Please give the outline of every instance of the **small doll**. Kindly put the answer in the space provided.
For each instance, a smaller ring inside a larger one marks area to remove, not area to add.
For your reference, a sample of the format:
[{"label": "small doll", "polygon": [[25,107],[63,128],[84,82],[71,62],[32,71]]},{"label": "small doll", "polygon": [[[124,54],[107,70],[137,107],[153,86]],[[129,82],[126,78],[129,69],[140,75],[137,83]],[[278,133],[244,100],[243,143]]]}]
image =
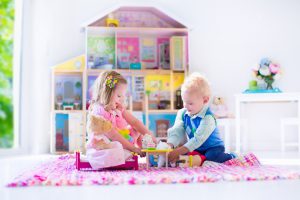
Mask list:
[{"label": "small doll", "polygon": [[156,146],[154,142],[153,141],[152,136],[149,134],[145,134],[142,139],[142,149],[155,149]]}]

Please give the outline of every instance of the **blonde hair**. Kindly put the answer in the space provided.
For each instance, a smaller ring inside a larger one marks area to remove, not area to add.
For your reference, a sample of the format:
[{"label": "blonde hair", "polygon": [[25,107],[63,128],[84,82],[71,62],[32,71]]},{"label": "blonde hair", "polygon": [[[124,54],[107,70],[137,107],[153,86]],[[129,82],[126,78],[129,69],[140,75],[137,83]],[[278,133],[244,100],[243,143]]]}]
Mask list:
[{"label": "blonde hair", "polygon": [[210,86],[208,80],[202,75],[199,73],[195,72],[193,73],[187,77],[181,87],[182,93],[183,93],[187,91],[197,91],[201,93],[201,95],[207,96],[210,97],[211,95]]},{"label": "blonde hair", "polygon": [[[98,76],[93,85],[92,92],[92,100],[91,104],[96,103],[96,102],[101,104],[101,105],[105,106],[109,105],[113,92],[118,84],[127,84],[127,81],[122,75],[115,71],[104,71]],[[107,83],[108,79],[111,79],[116,80],[116,83],[115,83],[111,86]]]}]

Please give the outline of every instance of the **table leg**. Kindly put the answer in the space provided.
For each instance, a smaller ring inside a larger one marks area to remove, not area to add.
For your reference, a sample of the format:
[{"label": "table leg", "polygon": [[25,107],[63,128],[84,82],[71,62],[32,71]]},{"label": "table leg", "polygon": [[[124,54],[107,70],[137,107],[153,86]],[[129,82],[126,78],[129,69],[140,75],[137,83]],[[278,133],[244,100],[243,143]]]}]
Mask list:
[{"label": "table leg", "polygon": [[299,96],[297,103],[298,101],[298,114],[297,112],[298,116],[297,115],[298,118],[298,151],[300,154],[300,98]]},{"label": "table leg", "polygon": [[166,169],[168,169],[168,152],[166,152]]},{"label": "table leg", "polygon": [[229,120],[225,122],[224,131],[225,136],[224,134],[225,141],[225,151],[230,152],[230,122]]},{"label": "table leg", "polygon": [[149,155],[147,151],[146,153],[146,168],[148,171],[149,167]]},{"label": "table leg", "polygon": [[240,123],[241,125],[240,120],[241,116],[240,115],[240,108],[241,110],[240,105],[241,103],[239,99],[236,99],[235,105],[236,113],[236,138],[235,136],[236,142],[235,140],[236,144],[236,152],[239,153],[240,151]]}]

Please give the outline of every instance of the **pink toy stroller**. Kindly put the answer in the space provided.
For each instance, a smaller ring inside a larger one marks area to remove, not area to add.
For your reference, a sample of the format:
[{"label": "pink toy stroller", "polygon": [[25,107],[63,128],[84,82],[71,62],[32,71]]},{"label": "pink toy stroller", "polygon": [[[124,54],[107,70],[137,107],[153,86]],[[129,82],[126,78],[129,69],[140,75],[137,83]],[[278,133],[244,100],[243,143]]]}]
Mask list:
[{"label": "pink toy stroller", "polygon": [[[127,169],[127,170],[131,169],[138,170],[138,156],[134,155],[131,159],[131,160],[126,161],[125,164],[120,165],[112,167],[100,169],[97,170],[116,170]],[[75,163],[76,167],[77,170],[94,171],[91,166],[89,162],[85,161],[81,161],[80,156],[80,152],[78,151],[76,151],[76,159]]]}]

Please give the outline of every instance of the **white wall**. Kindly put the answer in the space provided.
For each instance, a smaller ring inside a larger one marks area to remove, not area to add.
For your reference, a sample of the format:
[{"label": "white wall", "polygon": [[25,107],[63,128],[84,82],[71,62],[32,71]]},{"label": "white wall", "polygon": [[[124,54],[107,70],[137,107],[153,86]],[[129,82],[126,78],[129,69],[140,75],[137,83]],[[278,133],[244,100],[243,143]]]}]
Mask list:
[{"label": "white wall", "polygon": [[[162,7],[192,26],[193,30],[190,34],[190,71],[199,71],[205,74],[211,82],[214,93],[225,97],[230,108],[233,113],[234,94],[243,91],[251,78],[251,66],[259,62],[262,57],[269,57],[278,62],[284,69],[283,78],[276,84],[285,92],[300,92],[300,82],[298,76],[299,71],[300,43],[300,1],[294,0],[254,0],[250,1],[242,0],[200,0],[196,1],[190,0],[139,0],[133,1],[101,0],[51,0],[46,1],[36,0],[25,0],[22,70],[22,90],[21,94],[22,118],[21,128],[22,134],[27,138],[29,153],[43,153],[49,151],[50,109],[51,74],[50,67],[80,54],[84,53],[84,33],[80,31],[82,23],[92,18],[102,12],[118,4],[142,5]],[[262,132],[267,133],[268,144],[264,143],[258,149],[265,148],[274,149],[278,148],[278,138],[273,136],[274,132],[268,133],[268,129],[261,128],[252,132],[249,138],[250,146],[254,145],[259,139]],[[250,116],[254,117],[262,108],[264,113],[272,112],[273,108],[250,107]],[[280,106],[276,112],[289,116],[295,113],[292,111],[287,111],[286,106]]]}]

